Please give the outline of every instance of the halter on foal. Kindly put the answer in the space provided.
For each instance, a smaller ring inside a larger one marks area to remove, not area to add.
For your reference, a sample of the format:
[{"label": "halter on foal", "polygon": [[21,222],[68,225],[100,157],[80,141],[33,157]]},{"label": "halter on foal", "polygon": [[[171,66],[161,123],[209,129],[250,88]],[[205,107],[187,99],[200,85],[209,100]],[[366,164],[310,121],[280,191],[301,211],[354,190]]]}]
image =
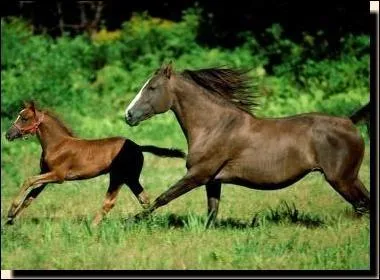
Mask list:
[{"label": "halter on foal", "polygon": [[149,204],[149,198],[140,183],[139,178],[143,165],[144,158],[142,152],[149,152],[159,156],[184,158],[185,154],[181,150],[161,148],[153,146],[141,146],[128,139],[119,137],[91,140],[76,138],[68,128],[58,119],[49,112],[37,110],[32,102],[19,113],[18,117],[6,134],[6,138],[11,141],[29,134],[36,134],[42,147],[42,153],[40,161],[41,171],[39,175],[28,178],[24,183],[18,195],[13,201],[8,213],[8,224],[12,224],[14,219],[41,193],[48,183],[61,183],[65,181],[87,179],[108,173],[110,174],[110,183],[103,206],[94,219],[94,225],[98,224],[102,219],[114,206],[118,192],[124,183],[128,185],[140,203],[145,209]]}]

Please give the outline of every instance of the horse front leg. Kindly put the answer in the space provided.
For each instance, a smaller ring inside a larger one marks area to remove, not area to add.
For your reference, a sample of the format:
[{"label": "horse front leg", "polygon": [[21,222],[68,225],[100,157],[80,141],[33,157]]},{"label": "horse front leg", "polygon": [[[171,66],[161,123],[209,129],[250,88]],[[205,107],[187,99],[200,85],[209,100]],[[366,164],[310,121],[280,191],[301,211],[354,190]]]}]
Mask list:
[{"label": "horse front leg", "polygon": [[219,207],[219,204],[221,192],[221,182],[215,181],[213,181],[206,184],[206,190],[208,206],[208,215],[206,224],[206,228],[210,228],[209,227],[214,225],[217,215]]},{"label": "horse front leg", "polygon": [[163,193],[156,198],[149,208],[140,213],[135,216],[135,219],[139,220],[148,216],[154,211],[159,208],[167,204],[171,201],[188,192],[193,189],[202,185],[206,183],[208,179],[208,177],[201,174],[201,172],[193,172],[189,170],[186,175],[175,184]]},{"label": "horse front leg", "polygon": [[21,189],[15,199],[14,199],[8,212],[8,224],[11,224],[18,213],[22,210],[22,206],[28,197],[27,192],[37,188],[44,184],[57,182],[61,182],[64,180],[55,172],[49,172],[47,173],[31,177],[24,182]]}]

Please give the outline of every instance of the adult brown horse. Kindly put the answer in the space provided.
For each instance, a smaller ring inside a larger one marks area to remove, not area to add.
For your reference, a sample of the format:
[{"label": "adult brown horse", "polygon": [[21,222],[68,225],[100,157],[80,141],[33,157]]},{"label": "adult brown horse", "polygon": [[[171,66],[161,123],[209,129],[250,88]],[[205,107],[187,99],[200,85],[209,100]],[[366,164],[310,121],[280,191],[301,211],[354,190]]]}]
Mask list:
[{"label": "adult brown horse", "polygon": [[286,187],[296,182],[310,172],[317,170],[323,173],[330,185],[360,213],[369,211],[369,193],[357,176],[364,154],[364,142],[360,134],[350,119],[315,113],[310,113],[281,118],[257,118],[251,112],[252,105],[256,105],[250,91],[249,78],[246,72],[238,69],[211,68],[194,71],[186,70],[181,73],[174,73],[170,64],[156,71],[145,84],[126,110],[126,122],[132,126],[157,114],[163,113],[169,110],[173,111],[183,131],[188,143],[187,172],[185,176],[157,198],[148,209],[135,217],[140,218],[200,185],[205,185],[208,199],[208,225],[215,220],[217,214],[222,183],[230,183],[256,189],[273,190]]},{"label": "adult brown horse", "polygon": [[121,137],[115,137],[102,139],[86,140],[75,137],[69,128],[50,112],[45,110],[38,110],[33,103],[28,103],[18,116],[16,120],[6,134],[6,138],[11,141],[29,134],[36,134],[42,147],[42,153],[40,161],[41,175],[31,177],[25,181],[18,195],[14,200],[8,212],[8,224],[12,224],[14,219],[25,208],[41,193],[48,183],[62,183],[69,180],[79,180],[93,178],[108,173],[110,174],[110,182],[102,208],[94,219],[93,224],[97,225],[102,219],[114,206],[118,192],[124,183],[128,185],[140,203],[145,209],[149,204],[149,198],[139,181],[144,159],[142,152],[149,152],[159,156],[184,158],[185,154],[179,150],[162,148],[151,146],[141,146],[128,139]]}]

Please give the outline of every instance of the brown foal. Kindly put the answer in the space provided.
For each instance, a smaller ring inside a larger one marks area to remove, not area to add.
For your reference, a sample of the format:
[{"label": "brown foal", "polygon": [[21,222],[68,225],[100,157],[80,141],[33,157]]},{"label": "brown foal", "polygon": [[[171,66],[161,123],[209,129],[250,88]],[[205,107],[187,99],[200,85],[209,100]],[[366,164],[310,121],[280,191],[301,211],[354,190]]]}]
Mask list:
[{"label": "brown foal", "polygon": [[94,219],[93,224],[97,225],[102,219],[114,206],[119,191],[123,183],[127,184],[144,209],[149,205],[149,198],[140,183],[139,178],[143,165],[144,158],[142,152],[149,152],[159,156],[184,158],[185,154],[181,150],[161,148],[153,146],[140,146],[127,138],[119,137],[91,140],[76,138],[70,130],[55,116],[51,112],[38,110],[33,103],[27,103],[24,108],[19,114],[16,120],[6,134],[6,138],[11,141],[29,134],[36,134],[43,150],[40,161],[40,175],[30,177],[24,182],[18,195],[13,201],[8,213],[8,224],[12,224],[14,219],[41,193],[48,183],[63,183],[63,181],[89,179],[103,174],[110,173],[110,180],[103,206]]}]

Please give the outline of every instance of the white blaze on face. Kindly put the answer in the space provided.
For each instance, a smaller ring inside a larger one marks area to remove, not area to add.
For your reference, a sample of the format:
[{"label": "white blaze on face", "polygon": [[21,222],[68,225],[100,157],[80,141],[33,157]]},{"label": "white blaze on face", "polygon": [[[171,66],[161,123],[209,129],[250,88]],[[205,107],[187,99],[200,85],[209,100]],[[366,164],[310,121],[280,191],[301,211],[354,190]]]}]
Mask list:
[{"label": "white blaze on face", "polygon": [[150,77],[145,83],[142,88],[141,88],[139,92],[129,105],[126,110],[125,112],[126,116],[128,115],[128,111],[133,108],[133,107],[137,101],[141,98],[141,95],[143,91],[151,79]]},{"label": "white blaze on face", "polygon": [[16,120],[15,119],[15,123],[18,121],[21,116],[21,114],[27,109],[23,109],[22,112],[21,110]]}]

